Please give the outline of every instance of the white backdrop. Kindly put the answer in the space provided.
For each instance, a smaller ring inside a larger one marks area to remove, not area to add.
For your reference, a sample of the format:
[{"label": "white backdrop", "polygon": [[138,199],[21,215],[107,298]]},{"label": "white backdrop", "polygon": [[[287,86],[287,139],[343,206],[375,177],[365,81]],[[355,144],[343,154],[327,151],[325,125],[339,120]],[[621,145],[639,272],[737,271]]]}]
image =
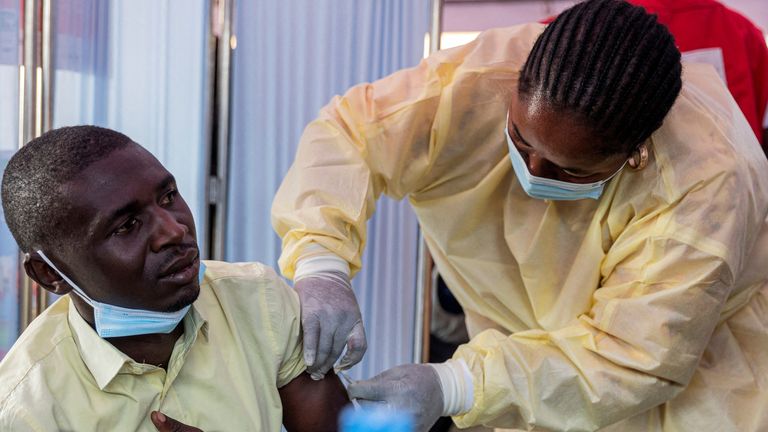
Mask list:
[{"label": "white backdrop", "polygon": [[[375,80],[399,69],[416,65],[422,56],[424,35],[428,30],[429,0],[283,0],[279,2],[238,1],[234,28],[238,42],[233,57],[230,205],[228,209],[226,259],[236,261],[257,260],[275,267],[281,243],[271,228],[270,209],[273,196],[292,161],[303,128],[333,96],[360,82]],[[417,222],[406,202],[396,203],[385,199],[380,201],[375,216],[369,224],[369,240],[362,271],[353,281],[368,334],[369,350],[362,364],[351,371],[354,377],[370,376],[388,367],[412,361],[416,272]]]}]

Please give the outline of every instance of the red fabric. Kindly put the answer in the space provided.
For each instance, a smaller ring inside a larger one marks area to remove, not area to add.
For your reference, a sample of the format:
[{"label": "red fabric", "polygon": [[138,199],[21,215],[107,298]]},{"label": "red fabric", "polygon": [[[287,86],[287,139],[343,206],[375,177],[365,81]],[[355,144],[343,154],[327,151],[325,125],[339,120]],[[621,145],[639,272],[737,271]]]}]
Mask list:
[{"label": "red fabric", "polygon": [[[718,47],[722,49],[727,83],[729,90],[740,107],[759,140],[762,141],[763,122],[768,104],[768,48],[761,30],[742,15],[713,0],[628,0],[632,3],[644,7],[651,13],[657,14],[660,22],[666,25],[674,36],[679,49],[683,52]],[[768,143],[762,143],[765,149]]]},{"label": "red fabric", "polygon": [[[768,142],[763,142],[763,123],[768,105],[768,50],[762,31],[742,15],[713,0],[627,0],[632,4],[643,6],[648,12],[657,14],[659,21],[667,26],[675,38],[677,45],[681,52],[718,47],[722,49],[725,72],[728,88],[741,109],[764,149],[768,154]],[[552,16],[540,21],[545,24],[551,23],[556,16]]]}]

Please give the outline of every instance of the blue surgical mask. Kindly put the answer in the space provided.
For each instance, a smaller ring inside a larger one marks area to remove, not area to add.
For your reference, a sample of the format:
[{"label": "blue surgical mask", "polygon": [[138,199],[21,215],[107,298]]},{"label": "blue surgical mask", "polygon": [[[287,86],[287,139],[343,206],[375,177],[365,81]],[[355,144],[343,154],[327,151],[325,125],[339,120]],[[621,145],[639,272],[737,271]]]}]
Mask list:
[{"label": "blue surgical mask", "polygon": [[573,183],[535,176],[530,173],[522,156],[514,144],[507,128],[505,128],[505,132],[508,144],[510,157],[514,171],[519,182],[525,192],[533,198],[539,199],[560,200],[578,200],[589,198],[597,200],[601,196],[605,184],[623,169],[624,165],[613,174],[606,179],[591,183]]},{"label": "blue surgical mask", "polygon": [[[69,278],[55,266],[51,260],[41,250],[37,250],[39,255],[49,265],[71,286],[74,292],[93,308],[96,331],[100,337],[107,338],[162,333],[166,334],[172,332],[190,309],[191,304],[178,311],[172,312],[161,312],[127,308],[94,301]],[[201,284],[206,266],[200,261],[199,280]]]}]

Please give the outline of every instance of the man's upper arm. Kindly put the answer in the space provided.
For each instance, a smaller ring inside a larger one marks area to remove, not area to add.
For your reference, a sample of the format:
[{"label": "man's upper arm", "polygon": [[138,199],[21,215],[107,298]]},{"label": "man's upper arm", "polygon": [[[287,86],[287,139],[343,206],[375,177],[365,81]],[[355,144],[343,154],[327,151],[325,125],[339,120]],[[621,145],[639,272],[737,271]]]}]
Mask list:
[{"label": "man's upper arm", "polygon": [[342,409],[349,401],[346,391],[338,377],[330,370],[323,380],[315,381],[306,373],[301,374],[279,390],[283,408],[283,424],[288,431],[335,431],[338,427],[338,418]]},{"label": "man's upper arm", "polygon": [[321,380],[315,381],[305,372],[306,368],[303,357],[300,317],[300,308],[298,295],[271,270],[268,277],[273,279],[268,297],[268,306],[271,320],[270,324],[276,344],[275,354],[279,361],[276,383],[283,407],[283,423],[288,431],[327,431],[336,430],[340,411],[349,402],[345,388],[332,370]]},{"label": "man's upper arm", "polygon": [[266,303],[269,320],[268,325],[272,333],[271,338],[274,343],[274,355],[277,362],[277,368],[276,387],[283,388],[307,369],[303,358],[303,350],[300,305],[297,293],[270,268],[267,274],[270,279]]}]

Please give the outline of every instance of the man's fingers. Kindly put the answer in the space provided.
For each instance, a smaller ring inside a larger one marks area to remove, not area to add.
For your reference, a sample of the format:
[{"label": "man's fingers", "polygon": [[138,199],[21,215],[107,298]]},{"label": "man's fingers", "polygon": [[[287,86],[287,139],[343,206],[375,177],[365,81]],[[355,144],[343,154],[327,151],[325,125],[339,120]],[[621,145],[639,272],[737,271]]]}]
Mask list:
[{"label": "man's fingers", "polygon": [[151,420],[159,432],[202,432],[202,430],[191,426],[186,425],[158,411],[152,411],[150,415]]},{"label": "man's fingers", "polygon": [[347,350],[338,367],[339,370],[344,370],[349,368],[360,362],[364,355],[367,349],[367,342],[364,327],[361,321],[355,325],[347,340]]},{"label": "man's fingers", "polygon": [[304,361],[308,368],[314,365],[316,360],[318,342],[320,335],[320,322],[315,318],[311,318],[304,320],[302,324],[303,328]]}]

